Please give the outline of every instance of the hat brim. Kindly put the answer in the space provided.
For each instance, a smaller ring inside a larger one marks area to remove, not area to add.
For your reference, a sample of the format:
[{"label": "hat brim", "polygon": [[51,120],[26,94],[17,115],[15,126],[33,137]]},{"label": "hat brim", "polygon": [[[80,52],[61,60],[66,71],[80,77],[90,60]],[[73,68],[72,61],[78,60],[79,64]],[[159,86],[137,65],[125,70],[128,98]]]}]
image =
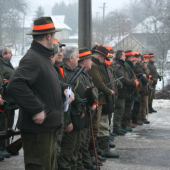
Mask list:
[{"label": "hat brim", "polygon": [[32,32],[25,34],[28,35],[40,35],[45,34],[59,32],[63,30],[55,30],[57,29],[49,31],[39,32]]},{"label": "hat brim", "polygon": [[83,60],[87,58],[94,57],[94,55],[89,55],[85,56],[81,57],[80,56],[79,61]]},{"label": "hat brim", "polygon": [[98,53],[105,57],[106,60],[109,61],[110,61],[108,57],[104,55],[102,55],[104,54],[99,52],[101,51],[91,50],[93,52]]}]

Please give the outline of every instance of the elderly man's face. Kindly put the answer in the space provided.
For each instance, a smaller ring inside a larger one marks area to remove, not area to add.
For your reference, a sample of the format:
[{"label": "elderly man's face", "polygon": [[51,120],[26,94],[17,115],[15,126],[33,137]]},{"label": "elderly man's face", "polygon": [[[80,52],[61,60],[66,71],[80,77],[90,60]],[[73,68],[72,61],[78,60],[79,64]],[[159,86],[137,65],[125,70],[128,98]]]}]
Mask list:
[{"label": "elderly man's face", "polygon": [[76,68],[78,65],[79,57],[79,53],[76,49],[76,57],[74,58],[73,59],[72,55],[70,59],[72,68]]},{"label": "elderly man's face", "polygon": [[10,61],[12,57],[12,52],[10,48],[9,47],[5,48],[7,49],[7,54],[4,54],[3,52],[2,56],[4,60]]}]

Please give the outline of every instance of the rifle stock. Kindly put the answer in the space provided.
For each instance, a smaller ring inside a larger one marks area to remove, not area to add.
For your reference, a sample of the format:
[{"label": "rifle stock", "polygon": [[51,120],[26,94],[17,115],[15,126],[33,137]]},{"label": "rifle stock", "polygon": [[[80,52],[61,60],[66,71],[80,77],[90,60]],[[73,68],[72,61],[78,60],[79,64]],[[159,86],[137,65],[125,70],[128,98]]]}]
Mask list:
[{"label": "rifle stock", "polygon": [[15,131],[11,129],[10,129],[6,131],[0,131],[0,141],[10,138],[12,136],[19,135],[20,133],[20,131]]},{"label": "rifle stock", "polygon": [[6,147],[9,152],[13,154],[17,154],[18,152],[22,147],[22,141],[20,137],[19,139],[14,142]]},{"label": "rifle stock", "polygon": [[81,69],[77,69],[69,81],[68,84],[73,85],[76,80],[77,80],[78,76],[82,73],[85,68],[85,67],[84,65]]}]

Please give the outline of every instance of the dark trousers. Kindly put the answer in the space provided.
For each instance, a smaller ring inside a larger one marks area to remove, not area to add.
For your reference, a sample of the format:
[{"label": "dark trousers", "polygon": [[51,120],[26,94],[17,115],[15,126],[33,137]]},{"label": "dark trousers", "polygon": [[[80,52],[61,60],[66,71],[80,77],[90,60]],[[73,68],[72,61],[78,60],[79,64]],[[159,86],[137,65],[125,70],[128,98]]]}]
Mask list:
[{"label": "dark trousers", "polygon": [[90,134],[91,136],[90,128],[85,128],[81,130],[81,145],[80,152],[78,154],[78,158],[76,164],[77,162],[77,169],[80,170],[78,169],[83,169],[85,167],[90,167],[92,164],[90,156],[90,152],[88,150],[89,148],[90,136],[91,138]]},{"label": "dark trousers", "polygon": [[60,129],[58,129],[56,130],[51,131],[44,133],[46,132],[23,132],[22,130],[21,135],[21,136],[24,153],[25,170],[55,170],[55,164],[57,148],[57,139]]},{"label": "dark trousers", "polygon": [[138,114],[139,116],[140,102],[139,101],[135,101],[134,104],[131,117],[132,117],[132,121],[133,123],[137,123],[139,120]]},{"label": "dark trousers", "polygon": [[132,101],[125,101],[125,105],[124,114],[122,120],[122,127],[123,129],[127,127],[128,123],[131,119],[131,113]]},{"label": "dark trousers", "polygon": [[59,170],[76,170],[76,162],[78,158],[78,154],[80,149],[81,141],[81,134],[80,130],[74,130],[69,133],[63,133],[63,135],[61,145],[61,153],[60,153],[58,158]]},{"label": "dark trousers", "polygon": [[125,99],[121,98],[119,98],[115,100],[115,107],[113,121],[113,132],[114,132],[118,131],[122,129],[122,118],[124,113],[125,105]]}]

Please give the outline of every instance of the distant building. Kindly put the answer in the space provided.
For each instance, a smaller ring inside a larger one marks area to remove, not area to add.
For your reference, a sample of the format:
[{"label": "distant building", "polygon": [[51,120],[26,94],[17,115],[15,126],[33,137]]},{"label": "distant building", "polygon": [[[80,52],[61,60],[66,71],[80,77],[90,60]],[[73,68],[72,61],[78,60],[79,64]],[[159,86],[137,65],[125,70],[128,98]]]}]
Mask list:
[{"label": "distant building", "polygon": [[108,44],[113,47],[114,50],[118,50],[120,49],[125,51],[126,50],[131,50],[140,52],[141,54],[150,53],[152,52],[158,55],[160,55],[158,49],[157,50],[159,37],[163,37],[166,38],[167,34],[162,32],[161,33],[161,29],[164,25],[163,23],[157,20],[156,19],[155,17],[151,16],[147,18],[143,21],[144,22],[139,23],[136,27],[131,30],[131,33],[121,36],[115,38]]},{"label": "distant building", "polygon": [[[64,23],[65,19],[65,16],[63,15],[57,15],[55,16],[51,16],[52,19],[54,23],[56,29],[61,30],[60,32],[56,32],[55,35],[56,38],[60,40],[63,39],[68,39],[70,35],[70,31],[72,30],[69,26]],[[33,17],[27,16],[25,17],[24,26],[24,35],[25,35],[24,39],[24,43],[26,44],[30,44],[30,43],[32,40],[32,36],[26,36],[25,34],[32,31],[33,19]]]}]

